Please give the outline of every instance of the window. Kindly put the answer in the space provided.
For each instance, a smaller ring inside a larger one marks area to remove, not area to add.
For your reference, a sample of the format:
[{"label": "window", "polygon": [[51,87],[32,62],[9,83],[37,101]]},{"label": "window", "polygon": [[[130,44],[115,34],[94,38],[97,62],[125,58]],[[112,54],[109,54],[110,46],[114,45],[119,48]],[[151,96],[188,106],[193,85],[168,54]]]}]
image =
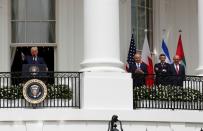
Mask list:
[{"label": "window", "polygon": [[153,4],[153,0],[131,0],[131,20],[132,26],[131,24],[132,32],[134,33],[137,46],[137,49],[141,50],[143,46],[145,34],[144,30],[147,29],[148,31],[148,33],[147,33],[150,49],[152,52],[153,48],[153,10],[152,8]]},{"label": "window", "polygon": [[55,37],[55,21],[56,23],[55,14],[55,0],[11,0],[11,21],[12,43],[28,43],[26,44],[33,43],[54,43],[56,42]]},{"label": "window", "polygon": [[[22,56],[26,55],[24,56],[30,55],[30,50],[29,46],[47,46],[45,47],[39,47],[39,56],[43,57],[45,60],[50,71],[54,71],[54,47],[52,47],[56,45],[55,25],[56,23],[55,8],[55,4],[56,0],[10,0],[11,2],[11,43],[12,41],[11,48],[11,71],[15,72],[16,71],[21,71],[23,62],[22,60]],[[22,47],[25,46],[27,47]]]}]

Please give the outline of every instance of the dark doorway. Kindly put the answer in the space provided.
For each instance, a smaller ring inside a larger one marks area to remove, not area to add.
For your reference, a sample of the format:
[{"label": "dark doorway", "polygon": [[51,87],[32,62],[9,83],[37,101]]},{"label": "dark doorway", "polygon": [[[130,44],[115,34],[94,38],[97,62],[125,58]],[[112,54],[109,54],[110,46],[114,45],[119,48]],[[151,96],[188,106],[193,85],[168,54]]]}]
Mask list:
[{"label": "dark doorway", "polygon": [[[24,62],[23,63],[22,57],[25,56],[30,56],[31,54],[31,47],[17,47],[16,50],[12,66],[11,67],[11,72],[21,72],[22,70],[22,66]],[[48,68],[48,71],[54,71],[54,47],[38,47],[38,56],[44,58],[44,60]],[[24,82],[24,80],[20,78],[16,79],[17,77],[18,76],[11,76],[16,78],[11,79],[12,83],[12,84],[16,85],[20,83]],[[55,79],[51,76],[53,75],[49,75],[49,77],[50,78],[46,79],[46,83],[53,84],[54,80]],[[19,74],[20,76],[23,75],[18,73],[15,75]],[[14,75],[13,73],[12,75]]]},{"label": "dark doorway", "polygon": [[[22,59],[22,55],[27,56],[31,55],[30,51],[31,47],[17,47],[15,55],[12,66],[11,67],[11,71],[14,72],[21,72],[22,70],[22,66],[23,62]],[[47,65],[49,71],[54,71],[54,47],[38,47],[38,56],[43,57]]]}]

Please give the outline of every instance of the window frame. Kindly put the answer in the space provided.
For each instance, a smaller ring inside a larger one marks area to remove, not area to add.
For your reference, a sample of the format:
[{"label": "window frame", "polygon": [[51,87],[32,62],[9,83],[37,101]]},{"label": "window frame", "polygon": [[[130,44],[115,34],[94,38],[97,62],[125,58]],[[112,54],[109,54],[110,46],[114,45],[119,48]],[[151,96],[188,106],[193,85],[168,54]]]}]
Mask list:
[{"label": "window frame", "polygon": [[[11,42],[10,47],[28,47],[32,46],[47,47],[56,47],[57,45],[56,40],[57,42],[57,37],[56,39],[57,35],[56,36],[57,28],[57,15],[56,17],[57,13],[57,0],[54,0],[54,13],[55,11],[54,16],[55,14],[54,19],[55,20],[13,20],[12,17],[12,0],[10,0],[10,4],[9,2],[10,8],[10,32],[11,30],[10,37],[11,38],[10,41],[11,39],[10,44]],[[30,22],[54,22],[54,33],[55,39],[53,43],[47,42],[26,42],[26,37],[27,39],[26,35],[27,35],[26,31],[26,27],[28,26],[25,25],[25,42],[21,43],[23,42],[12,42],[13,40],[12,27],[12,23],[14,22],[25,22],[25,24],[26,24]]]},{"label": "window frame", "polygon": [[[153,11],[154,13],[153,6],[154,8],[153,4],[154,4],[153,0],[131,0],[131,32],[134,34],[136,43],[136,47],[139,52],[140,50],[141,52],[144,41],[145,33],[145,31],[143,30],[147,29],[147,34],[150,50],[152,53],[153,51],[154,46],[153,43],[153,25],[154,27],[153,20]],[[144,23],[145,24],[141,23],[142,24],[138,23],[142,20],[139,19],[140,15],[138,10],[141,9],[145,11],[141,13],[144,14]],[[144,25],[143,27],[140,27],[140,25]],[[140,36],[141,34],[141,38]],[[140,4],[137,4],[138,3]]]}]

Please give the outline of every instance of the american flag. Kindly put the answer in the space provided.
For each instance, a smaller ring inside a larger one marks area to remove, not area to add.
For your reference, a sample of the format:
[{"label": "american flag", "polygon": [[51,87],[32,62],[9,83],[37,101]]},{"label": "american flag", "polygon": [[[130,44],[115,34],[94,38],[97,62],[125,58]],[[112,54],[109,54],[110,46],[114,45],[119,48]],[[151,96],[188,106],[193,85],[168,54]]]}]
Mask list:
[{"label": "american flag", "polygon": [[127,62],[128,64],[126,66],[126,71],[128,71],[129,67],[129,65],[134,64],[135,64],[134,56],[136,53],[136,47],[134,37],[134,36],[132,33],[130,44],[128,55]]}]

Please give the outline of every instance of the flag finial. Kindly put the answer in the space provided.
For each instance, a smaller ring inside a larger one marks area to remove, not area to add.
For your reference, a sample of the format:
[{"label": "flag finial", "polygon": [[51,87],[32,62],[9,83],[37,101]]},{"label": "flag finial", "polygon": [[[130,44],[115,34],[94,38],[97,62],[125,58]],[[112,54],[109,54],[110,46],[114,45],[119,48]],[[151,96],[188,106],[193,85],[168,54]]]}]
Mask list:
[{"label": "flag finial", "polygon": [[135,34],[135,28],[132,29],[132,34]]},{"label": "flag finial", "polygon": [[161,30],[163,31],[162,37],[164,38],[166,33],[166,29]]},{"label": "flag finial", "polygon": [[163,31],[164,34],[166,31],[166,29],[161,30]]},{"label": "flag finial", "polygon": [[145,29],[144,32],[147,33],[148,31],[149,30]]},{"label": "flag finial", "polygon": [[179,32],[180,33],[183,31],[180,29]]}]

